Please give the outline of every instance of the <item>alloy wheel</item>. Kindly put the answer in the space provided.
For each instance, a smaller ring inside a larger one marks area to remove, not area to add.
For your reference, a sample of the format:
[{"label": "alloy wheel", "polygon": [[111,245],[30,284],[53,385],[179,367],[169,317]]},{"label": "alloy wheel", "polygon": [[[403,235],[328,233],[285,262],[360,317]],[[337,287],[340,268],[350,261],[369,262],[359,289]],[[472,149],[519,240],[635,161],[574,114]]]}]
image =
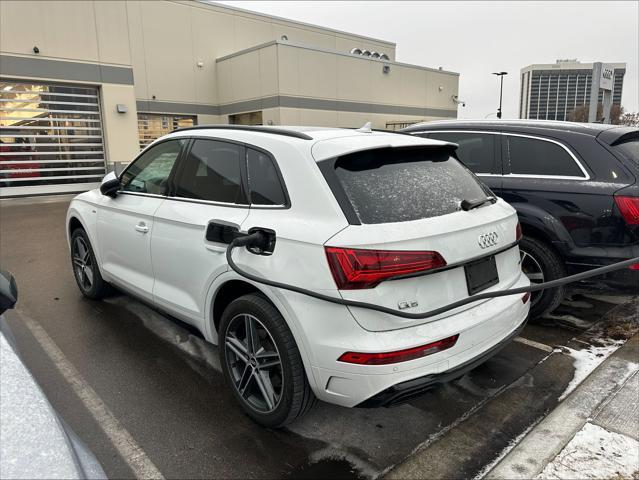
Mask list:
[{"label": "alloy wheel", "polygon": [[94,275],[93,264],[88,246],[84,239],[80,236],[76,236],[73,242],[72,256],[75,276],[80,286],[84,291],[88,291],[92,288],[94,280]]},{"label": "alloy wheel", "polygon": [[241,398],[254,410],[263,414],[273,412],[279,404],[282,398],[284,380],[281,357],[272,336],[262,322],[252,315],[248,314],[241,314],[232,318],[228,325],[224,344],[227,367],[234,387]]},{"label": "alloy wheel", "polygon": [[[539,284],[544,282],[545,278],[541,265],[537,259],[529,253],[520,249],[520,258],[522,271],[528,278],[532,284]],[[531,296],[531,305],[534,305],[542,298],[543,291],[533,292]]]}]

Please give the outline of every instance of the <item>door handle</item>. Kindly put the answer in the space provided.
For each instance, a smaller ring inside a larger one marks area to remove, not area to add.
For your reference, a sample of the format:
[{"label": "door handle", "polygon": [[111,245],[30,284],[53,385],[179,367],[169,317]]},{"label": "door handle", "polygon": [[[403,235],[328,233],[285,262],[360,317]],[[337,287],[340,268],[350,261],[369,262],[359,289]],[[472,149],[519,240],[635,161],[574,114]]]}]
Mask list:
[{"label": "door handle", "polygon": [[134,227],[136,231],[143,233],[148,233],[149,229],[149,228],[144,222],[140,222]]}]

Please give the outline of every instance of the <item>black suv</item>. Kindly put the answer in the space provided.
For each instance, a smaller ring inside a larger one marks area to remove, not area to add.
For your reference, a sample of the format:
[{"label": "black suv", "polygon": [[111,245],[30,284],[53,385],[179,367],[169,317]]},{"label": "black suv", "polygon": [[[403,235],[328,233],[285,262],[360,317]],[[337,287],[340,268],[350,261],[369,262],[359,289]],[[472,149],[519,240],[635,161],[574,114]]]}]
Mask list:
[{"label": "black suv", "polygon": [[[456,120],[424,123],[405,128],[402,132],[458,143],[458,157],[486,183],[494,192],[512,205],[518,212],[524,236],[520,244],[523,270],[534,283],[543,282],[588,269],[639,256],[639,128],[610,125],[528,120],[512,121],[497,120],[475,121]],[[558,288],[532,295],[531,317],[538,317],[556,308],[563,298],[564,289]],[[639,287],[639,265],[606,277],[608,284]]]}]

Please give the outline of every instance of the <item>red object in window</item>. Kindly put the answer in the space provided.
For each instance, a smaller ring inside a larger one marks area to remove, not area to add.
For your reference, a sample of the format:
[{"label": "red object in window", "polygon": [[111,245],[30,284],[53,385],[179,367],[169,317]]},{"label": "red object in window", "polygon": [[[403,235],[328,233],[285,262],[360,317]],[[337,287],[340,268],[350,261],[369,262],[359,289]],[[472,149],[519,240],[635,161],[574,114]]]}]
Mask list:
[{"label": "red object in window", "polygon": [[625,221],[629,225],[639,225],[639,197],[623,196],[614,196],[615,201],[619,210]]},{"label": "red object in window", "polygon": [[332,247],[325,247],[327,257],[330,269],[338,289],[359,289],[372,288],[381,282],[392,278],[426,271],[446,266],[446,262],[438,252],[432,251],[396,251],[357,249]]},{"label": "red object in window", "polygon": [[347,352],[341,355],[338,360],[342,362],[363,365],[383,365],[408,361],[436,353],[453,347],[459,337],[459,333],[441,340],[417,347],[392,352],[374,353]]}]

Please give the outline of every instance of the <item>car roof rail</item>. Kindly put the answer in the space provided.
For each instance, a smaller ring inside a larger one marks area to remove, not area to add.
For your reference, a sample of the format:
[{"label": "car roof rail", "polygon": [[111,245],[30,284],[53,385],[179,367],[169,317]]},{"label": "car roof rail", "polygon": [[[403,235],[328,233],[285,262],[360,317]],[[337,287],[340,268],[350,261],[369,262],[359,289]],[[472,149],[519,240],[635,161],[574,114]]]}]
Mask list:
[{"label": "car roof rail", "polygon": [[171,133],[193,130],[212,129],[237,130],[242,131],[250,131],[263,133],[267,133],[292,137],[307,140],[313,140],[313,137],[307,134],[297,130],[288,129],[284,128],[263,126],[243,125],[219,124],[212,124],[208,125],[199,125],[188,127],[179,128],[172,131]]}]

